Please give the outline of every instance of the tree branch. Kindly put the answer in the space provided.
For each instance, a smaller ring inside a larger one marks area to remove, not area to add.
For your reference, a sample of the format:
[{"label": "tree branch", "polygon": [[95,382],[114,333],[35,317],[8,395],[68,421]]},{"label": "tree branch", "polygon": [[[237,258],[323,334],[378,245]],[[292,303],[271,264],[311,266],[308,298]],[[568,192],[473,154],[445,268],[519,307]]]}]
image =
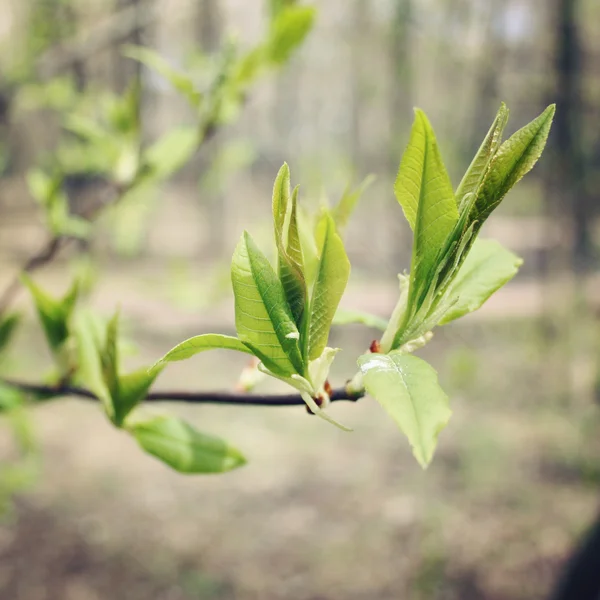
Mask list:
[{"label": "tree branch", "polygon": [[[204,392],[182,391],[173,391],[164,390],[149,393],[145,398],[144,402],[178,402],[196,404],[219,404],[249,406],[290,406],[305,405],[304,401],[299,393],[262,395],[237,392],[220,392],[208,391]],[[0,382],[7,386],[29,393],[52,396],[71,396],[94,401],[99,401],[98,397],[91,391],[86,388],[62,384],[56,386],[30,383],[11,379],[1,378]],[[356,391],[342,387],[331,390],[330,401],[345,401],[356,402],[365,395],[364,390]]]}]

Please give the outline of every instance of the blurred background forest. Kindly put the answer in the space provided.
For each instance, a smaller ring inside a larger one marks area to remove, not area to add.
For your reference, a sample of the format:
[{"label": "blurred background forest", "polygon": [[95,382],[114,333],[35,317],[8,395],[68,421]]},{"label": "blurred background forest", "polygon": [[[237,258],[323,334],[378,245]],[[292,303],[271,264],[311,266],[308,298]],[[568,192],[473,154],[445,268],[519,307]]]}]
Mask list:
[{"label": "blurred background forest", "polygon": [[[0,297],[21,267],[45,245],[46,233],[34,169],[61,173],[60,185],[74,214],[87,215],[108,204],[94,223],[94,233],[60,253],[34,276],[50,290],[62,291],[75,271],[96,282],[88,302],[107,315],[119,304],[125,329],[138,350],[127,359],[132,364],[150,364],[181,339],[206,331],[233,332],[233,308],[228,263],[242,228],[269,239],[271,185],[281,163],[287,160],[306,206],[337,200],[348,185],[374,175],[348,228],[347,245],[354,272],[342,305],[388,316],[397,299],[397,273],[409,267],[411,235],[393,195],[393,182],[412,121],[413,105],[429,114],[453,180],[457,183],[503,100],[511,110],[511,133],[554,101],[558,108],[548,148],[538,167],[510,195],[483,230],[526,259],[519,276],[474,315],[441,331],[426,350],[450,396],[454,413],[430,469],[420,472],[403,437],[372,400],[332,407],[332,412],[356,430],[350,436],[308,417],[302,408],[177,407],[191,421],[234,442],[250,458],[249,466],[224,476],[184,478],[140,452],[132,441],[108,426],[95,407],[76,399],[52,402],[27,412],[28,443],[41,450],[41,463],[23,472],[8,469],[18,454],[7,426],[0,432],[0,497],[19,492],[0,523],[0,598],[14,600],[202,599],[285,600],[527,600],[547,597],[573,544],[594,519],[600,497],[599,331],[600,299],[600,3],[591,0],[319,0],[314,28],[290,60],[244,88],[240,102],[205,126],[200,146],[184,167],[110,205],[115,188],[99,155],[76,143],[78,136],[92,138],[88,119],[130,97],[136,140],[147,146],[176,126],[196,127],[198,117],[158,72],[123,55],[123,44],[147,45],[201,85],[209,71],[217,82],[230,40],[249,48],[263,37],[270,16],[267,2],[235,0],[0,0]],[[185,389],[231,388],[245,360],[217,351],[168,368],[157,385]],[[0,369],[37,382],[50,364],[28,297],[21,293],[17,304],[28,315]],[[339,383],[354,374],[354,359],[377,334],[357,325],[335,330],[332,345],[345,349],[334,371]],[[116,146],[131,140],[124,120]],[[172,158],[182,146],[176,143],[164,153]]]}]

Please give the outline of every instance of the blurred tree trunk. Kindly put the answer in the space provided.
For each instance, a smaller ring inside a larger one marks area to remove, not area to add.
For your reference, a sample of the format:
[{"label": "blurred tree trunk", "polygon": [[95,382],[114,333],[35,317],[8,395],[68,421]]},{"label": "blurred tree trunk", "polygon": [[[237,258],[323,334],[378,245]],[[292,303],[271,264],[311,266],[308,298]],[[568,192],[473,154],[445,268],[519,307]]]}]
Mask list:
[{"label": "blurred tree trunk", "polygon": [[485,26],[486,36],[486,42],[481,52],[476,75],[471,116],[468,124],[470,132],[466,141],[468,145],[466,153],[469,159],[475,154],[481,143],[483,135],[488,129],[496,113],[499,94],[499,82],[507,52],[506,35],[503,18],[504,13],[509,7],[509,1],[505,2],[490,2],[488,6]]},{"label": "blurred tree trunk", "polygon": [[582,66],[583,56],[579,23],[581,5],[580,0],[557,0],[556,13],[555,69],[556,79],[554,95],[557,106],[554,127],[554,140],[553,149],[560,201],[569,207],[572,223],[573,245],[572,255],[573,265],[577,271],[586,270],[592,257],[592,242],[591,229],[593,208],[591,204],[586,184],[586,158],[584,148],[584,133],[582,87],[583,71]]},{"label": "blurred tree trunk", "polygon": [[[141,80],[142,65],[137,61],[126,59],[121,55],[120,48],[116,47],[114,51],[114,85],[117,92],[122,94],[134,81],[139,84]],[[116,10],[119,11],[130,8],[134,11],[136,24],[141,22],[141,4],[140,0],[117,0]],[[128,35],[121,43],[125,44],[142,45],[142,31],[140,25],[133,27]],[[149,6],[144,9],[148,10]]]}]

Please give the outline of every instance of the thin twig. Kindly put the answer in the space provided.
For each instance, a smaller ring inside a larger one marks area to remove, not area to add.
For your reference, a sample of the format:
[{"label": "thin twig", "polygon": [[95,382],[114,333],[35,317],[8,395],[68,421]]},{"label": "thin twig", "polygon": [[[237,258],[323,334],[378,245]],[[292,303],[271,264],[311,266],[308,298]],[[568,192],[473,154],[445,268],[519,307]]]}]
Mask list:
[{"label": "thin twig", "polygon": [[[178,402],[196,404],[220,404],[250,406],[291,406],[304,405],[305,403],[300,394],[295,393],[285,394],[261,395],[235,392],[220,392],[208,391],[204,392],[182,391],[173,391],[164,390],[149,393],[145,398],[144,402]],[[61,384],[57,386],[29,383],[11,379],[0,379],[1,383],[28,393],[58,397],[71,396],[95,401],[99,398],[92,392],[86,388]],[[353,391],[342,387],[331,390],[330,401],[346,401],[355,402],[364,396],[364,391]]]}]

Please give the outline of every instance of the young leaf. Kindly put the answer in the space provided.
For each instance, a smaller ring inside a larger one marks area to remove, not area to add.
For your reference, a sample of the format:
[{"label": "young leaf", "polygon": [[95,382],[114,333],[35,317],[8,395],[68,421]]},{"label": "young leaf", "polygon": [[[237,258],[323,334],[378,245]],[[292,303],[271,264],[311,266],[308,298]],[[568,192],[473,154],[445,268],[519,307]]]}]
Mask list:
[{"label": "young leaf", "polygon": [[267,259],[258,248],[248,233],[244,233],[236,248],[233,258],[231,272],[235,303],[236,327],[239,339],[274,373],[285,376],[303,372],[303,363],[299,347],[299,332],[292,315],[281,283]]},{"label": "young leaf", "polygon": [[199,108],[203,100],[203,96],[201,92],[197,90],[191,78],[174,69],[167,61],[158,54],[149,48],[140,46],[130,45],[125,45],[122,50],[122,54],[126,57],[131,58],[140,62],[146,66],[154,70],[167,80],[172,86],[177,91],[185,97],[192,107]]},{"label": "young leaf", "polygon": [[111,420],[115,417],[110,392],[105,382],[100,355],[100,349],[103,345],[102,334],[98,323],[90,312],[79,312],[76,316],[73,329],[77,345],[78,361],[77,380],[93,392],[101,401],[105,411]]},{"label": "young leaf", "polygon": [[287,62],[296,48],[300,46],[312,28],[316,14],[316,8],[309,6],[289,6],[279,11],[272,22],[269,37],[266,48],[266,53],[272,63],[281,65]]},{"label": "young leaf", "polygon": [[439,386],[435,370],[426,362],[414,356],[393,351],[388,354],[366,354],[358,358],[358,364],[363,374],[364,385],[369,394],[375,398],[390,415],[409,440],[416,458],[423,468],[427,467],[433,456],[439,432],[446,426],[451,414],[447,396]]},{"label": "young leaf", "polygon": [[170,176],[185,165],[198,147],[198,134],[192,127],[179,127],[171,130],[166,133],[153,144],[147,148],[144,154],[144,163],[149,169],[151,176],[162,180]]},{"label": "young leaf", "polygon": [[12,339],[15,331],[21,319],[21,315],[17,313],[11,313],[0,318],[0,353],[4,350]]},{"label": "young leaf", "polygon": [[155,416],[150,418],[143,419],[137,418],[126,426],[144,451],[154,456],[180,473],[192,474],[205,473],[222,473],[244,465],[246,461],[242,454],[222,440],[202,433],[183,421],[173,416]]},{"label": "young leaf", "polygon": [[500,145],[503,132],[508,120],[509,114],[509,110],[503,102],[498,111],[494,121],[483,142],[460,183],[456,191],[456,199],[459,204],[459,208],[462,208],[464,199],[467,194],[477,194],[480,187],[488,171],[489,166]]},{"label": "young leaf", "polygon": [[388,322],[379,316],[368,313],[362,311],[339,308],[335,314],[332,324],[335,325],[360,324],[383,331],[387,329]]},{"label": "young leaf", "polygon": [[336,224],[338,231],[343,230],[346,226],[351,215],[354,211],[358,202],[365,191],[372,183],[375,179],[375,175],[368,175],[357,187],[353,189],[348,186],[337,204],[332,210],[332,215]]},{"label": "young leaf", "polygon": [[56,352],[66,340],[69,334],[68,323],[74,307],[78,293],[78,286],[76,281],[64,297],[60,299],[55,299],[47,294],[27,275],[24,273],[20,275],[24,284],[29,290],[32,296],[34,303],[48,342],[51,349]]},{"label": "young leaf", "polygon": [[160,359],[157,364],[162,363],[180,361],[191,357],[198,353],[208,350],[215,349],[228,349],[253,354],[251,350],[246,346],[237,338],[225,335],[217,334],[203,334],[188,339],[177,345]]},{"label": "young leaf", "polygon": [[478,220],[480,225],[497,206],[512,187],[527,173],[531,170],[541,155],[547,140],[555,110],[555,105],[550,105],[535,119],[514,134],[500,146],[490,165],[488,173],[480,190],[473,210],[471,220]]},{"label": "young leaf", "polygon": [[413,253],[411,267],[411,304],[418,303],[417,295],[428,291],[429,281],[435,270],[440,249],[453,231],[459,216],[452,186],[441,158],[433,130],[424,113],[417,109],[408,146],[403,156],[394,188],[397,198],[403,209],[406,217],[414,231]]},{"label": "young leaf", "polygon": [[117,426],[121,426],[128,415],[146,396],[150,388],[162,370],[163,365],[155,365],[151,369],[143,368],[126,375],[119,376],[116,394],[113,398],[114,414],[114,421]]},{"label": "young leaf", "polygon": [[[299,234],[297,214],[297,200],[298,188],[294,189],[290,204],[290,173],[288,165],[284,163],[279,172],[274,183],[272,205],[276,243],[278,251],[278,264],[279,276],[296,325],[300,326],[307,296],[306,284],[304,274],[303,257]],[[289,222],[285,219],[289,215]]]},{"label": "young leaf", "polygon": [[440,325],[448,323],[468,313],[475,311],[496,291],[511,279],[517,272],[523,260],[494,240],[487,240],[477,239],[474,244],[461,268],[446,293],[446,297],[455,301],[453,305],[440,321]]},{"label": "young leaf", "polygon": [[350,273],[350,264],[342,241],[335,229],[335,225],[332,216],[326,213],[321,220],[319,227],[322,237],[320,260],[312,295],[308,348],[308,357],[310,361],[319,357],[327,345],[330,328],[338,306],[345,289]]}]

